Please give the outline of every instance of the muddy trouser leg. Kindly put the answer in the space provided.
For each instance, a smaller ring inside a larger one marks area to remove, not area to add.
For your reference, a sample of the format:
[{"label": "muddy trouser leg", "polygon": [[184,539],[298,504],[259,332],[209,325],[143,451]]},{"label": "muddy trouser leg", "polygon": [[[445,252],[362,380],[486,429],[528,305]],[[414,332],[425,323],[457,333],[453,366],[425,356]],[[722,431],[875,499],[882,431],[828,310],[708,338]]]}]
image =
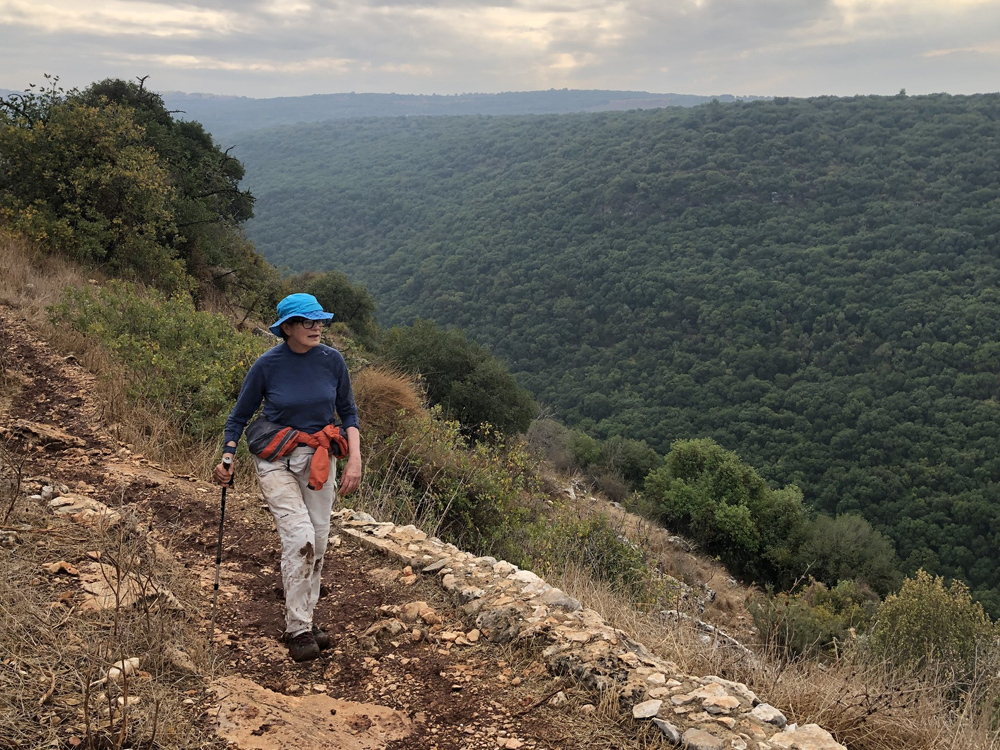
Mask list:
[{"label": "muddy trouser leg", "polygon": [[311,628],[313,611],[318,600],[323,563],[329,535],[330,517],[336,486],[335,468],[331,465],[331,478],[320,491],[308,490],[309,463],[314,449],[302,446],[296,449],[291,455],[276,462],[270,462],[254,457],[262,492],[275,520],[282,545],[281,567],[286,609],[286,633],[295,635]]}]

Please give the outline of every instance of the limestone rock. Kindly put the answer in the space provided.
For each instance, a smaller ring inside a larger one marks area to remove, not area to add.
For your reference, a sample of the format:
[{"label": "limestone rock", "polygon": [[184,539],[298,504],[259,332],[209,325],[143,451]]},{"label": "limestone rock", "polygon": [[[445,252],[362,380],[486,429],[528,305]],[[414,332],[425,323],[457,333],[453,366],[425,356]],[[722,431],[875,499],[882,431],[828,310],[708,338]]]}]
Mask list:
[{"label": "limestone rock", "polygon": [[662,705],[662,700],[648,700],[636,705],[632,709],[632,714],[635,719],[642,719],[651,718],[657,715]]},{"label": "limestone rock", "polygon": [[775,748],[782,748],[786,750],[848,750],[845,746],[836,742],[830,733],[815,724],[808,724],[798,728],[789,727],[783,732],[776,734],[770,738],[770,744]]},{"label": "limestone rock", "polygon": [[[552,674],[570,676],[580,687],[597,692],[613,689],[620,697],[620,704],[635,716],[653,719],[669,742],[695,750],[841,750],[839,745],[814,744],[833,739],[806,727],[772,735],[785,721],[779,710],[761,704],[756,694],[745,685],[715,676],[695,677],[684,673],[676,664],[656,656],[644,646],[607,624],[601,616],[533,573],[492,557],[476,557],[424,534],[415,528],[379,524],[374,518],[347,510],[333,514],[345,525],[344,534],[408,567],[406,575],[418,570],[433,576],[467,616],[475,617],[476,630],[441,629],[423,602],[383,608],[383,614],[411,632],[415,639],[427,638],[444,645],[471,646],[480,634],[495,644],[534,638]],[[734,648],[753,663],[757,657],[717,628],[681,612],[666,612],[662,615],[686,620],[699,630],[709,648]],[[665,701],[676,717],[669,722],[657,717]],[[518,740],[502,732],[496,739],[502,748]],[[376,624],[369,632],[383,632],[392,625]],[[710,600],[715,593],[704,586],[704,600]],[[592,703],[578,709],[584,712],[594,710]],[[415,627],[421,620],[432,628]]]},{"label": "limestone rock", "polygon": [[50,448],[86,448],[86,441],[52,425],[33,422],[18,418],[9,429],[12,433],[20,435],[40,445]]},{"label": "limestone rock", "polygon": [[688,750],[725,750],[725,742],[721,739],[702,730],[692,728],[685,731],[682,736],[682,741]]},{"label": "limestone rock", "polygon": [[173,644],[171,644],[165,647],[163,654],[166,661],[179,671],[191,674],[198,674],[199,671],[190,656],[181,648]]},{"label": "limestone rock", "polygon": [[752,716],[765,723],[772,724],[780,728],[786,727],[787,722],[786,717],[777,709],[766,703],[762,703],[757,706],[750,712]]},{"label": "limestone rock", "polygon": [[313,750],[374,750],[407,738],[413,731],[413,724],[405,713],[377,705],[356,703],[334,699],[324,694],[295,697],[281,695],[240,677],[229,677],[215,681],[212,687],[219,701],[217,719],[219,736],[236,747],[264,750],[285,750],[289,748],[309,748]]},{"label": "limestone rock", "polygon": [[661,730],[669,742],[676,745],[680,744],[681,740],[681,733],[679,729],[669,722],[655,717],[652,720],[655,725]]}]

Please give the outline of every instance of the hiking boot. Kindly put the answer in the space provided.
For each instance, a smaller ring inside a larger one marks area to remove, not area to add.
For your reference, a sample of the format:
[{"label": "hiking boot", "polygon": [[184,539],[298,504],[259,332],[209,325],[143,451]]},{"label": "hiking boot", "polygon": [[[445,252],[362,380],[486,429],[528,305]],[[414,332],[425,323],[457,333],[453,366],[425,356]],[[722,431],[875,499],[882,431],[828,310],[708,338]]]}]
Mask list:
[{"label": "hiking boot", "polygon": [[318,658],[320,654],[320,649],[312,632],[305,631],[294,636],[286,635],[284,639],[288,649],[289,657],[296,662],[302,662],[312,660]]},{"label": "hiking boot", "polygon": [[330,635],[313,624],[311,631],[317,645],[321,651],[328,649],[331,645],[331,640]]}]

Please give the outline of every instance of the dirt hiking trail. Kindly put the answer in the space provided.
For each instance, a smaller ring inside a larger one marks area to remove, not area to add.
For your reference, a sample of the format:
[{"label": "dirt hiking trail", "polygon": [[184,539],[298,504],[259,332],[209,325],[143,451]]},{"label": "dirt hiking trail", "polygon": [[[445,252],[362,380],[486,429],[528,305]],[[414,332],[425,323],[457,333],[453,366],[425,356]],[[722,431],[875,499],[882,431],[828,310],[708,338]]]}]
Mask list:
[{"label": "dirt hiking trail", "polygon": [[[409,574],[397,563],[362,547],[348,535],[335,537],[328,551],[316,621],[330,633],[333,646],[314,662],[293,664],[278,639],[283,629],[279,539],[257,493],[229,490],[215,642],[205,666],[195,667],[200,688],[186,690],[188,716],[201,747],[448,750],[511,748],[661,747],[659,739],[623,744],[621,730],[606,725],[594,696],[551,674],[526,651],[480,641],[473,621],[432,580]],[[178,614],[200,628],[206,641],[211,605],[220,495],[219,487],[200,478],[175,474],[137,454],[105,433],[94,393],[96,380],[71,358],[55,353],[7,310],[0,308],[4,372],[16,382],[13,395],[0,403],[0,433],[23,458],[23,495],[40,491],[43,485],[63,487],[65,496],[84,496],[132,512],[159,555],[185,570],[197,594]],[[425,616],[405,632],[366,634],[388,608],[400,608],[422,602]],[[82,583],[63,575],[58,582],[44,576],[37,585],[50,588],[54,606],[72,606],[86,596]],[[65,546],[55,549],[58,536],[39,534],[29,538],[43,556],[58,559],[68,553]],[[63,747],[81,747],[70,715],[59,717],[69,729]],[[77,559],[64,560],[73,567],[88,563],[80,547]],[[50,527],[74,522],[53,514]],[[547,701],[560,692],[562,706],[552,708]],[[47,702],[62,706],[58,687]]]}]

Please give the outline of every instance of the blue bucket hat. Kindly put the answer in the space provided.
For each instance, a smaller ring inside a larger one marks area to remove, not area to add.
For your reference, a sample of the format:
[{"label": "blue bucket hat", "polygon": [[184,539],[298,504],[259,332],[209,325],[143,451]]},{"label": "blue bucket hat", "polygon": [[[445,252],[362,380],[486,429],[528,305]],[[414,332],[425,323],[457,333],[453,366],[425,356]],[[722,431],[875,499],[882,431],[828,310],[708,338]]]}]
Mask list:
[{"label": "blue bucket hat", "polygon": [[310,320],[330,320],[334,318],[334,314],[324,311],[315,296],[303,293],[295,293],[284,298],[277,305],[278,320],[268,328],[276,336],[281,336],[280,325],[292,318],[302,318]]}]

